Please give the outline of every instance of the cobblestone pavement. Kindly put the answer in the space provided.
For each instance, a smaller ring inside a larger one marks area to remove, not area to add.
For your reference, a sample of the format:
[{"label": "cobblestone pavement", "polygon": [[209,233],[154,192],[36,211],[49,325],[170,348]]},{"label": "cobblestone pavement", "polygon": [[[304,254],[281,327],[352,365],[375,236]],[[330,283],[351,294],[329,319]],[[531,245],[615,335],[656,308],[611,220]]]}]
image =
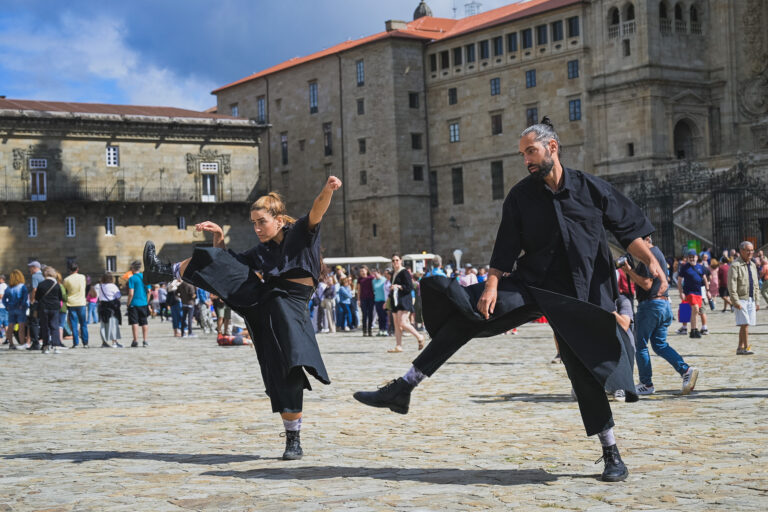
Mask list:
[{"label": "cobblestone pavement", "polygon": [[[518,334],[473,341],[415,392],[410,414],[403,416],[362,406],[350,397],[355,390],[369,389],[403,373],[416,353],[416,341],[407,337],[405,353],[387,354],[392,338],[365,338],[353,333],[320,336],[320,343],[333,384],[307,393],[303,436],[304,460],[292,462],[279,460],[284,444],[279,416],[271,414],[252,347],[218,347],[212,338],[173,339],[168,324],[151,323],[151,348],[74,350],[48,355],[0,350],[3,387],[0,391],[0,510],[113,510],[140,511],[219,510],[697,510],[768,510],[768,324],[753,328],[754,356],[735,356],[736,334],[732,314],[710,313],[710,335],[698,340],[671,335],[671,344],[702,371],[693,395],[679,396],[680,378],[661,358],[653,357],[657,393],[635,404],[613,403],[619,446],[631,472],[625,483],[607,484],[599,481],[599,441],[586,438],[563,366],[549,363],[555,351],[549,326],[528,324]],[[99,345],[97,331],[91,326],[92,345]]]}]

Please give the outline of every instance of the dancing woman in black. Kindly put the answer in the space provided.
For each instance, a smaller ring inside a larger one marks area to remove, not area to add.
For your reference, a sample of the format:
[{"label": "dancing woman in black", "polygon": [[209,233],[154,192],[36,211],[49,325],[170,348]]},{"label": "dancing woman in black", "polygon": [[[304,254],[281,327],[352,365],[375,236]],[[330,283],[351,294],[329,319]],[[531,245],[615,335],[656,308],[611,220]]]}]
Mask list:
[{"label": "dancing woman in black", "polygon": [[274,412],[280,412],[286,432],[286,446],[283,459],[292,460],[301,458],[300,434],[303,405],[303,391],[311,387],[305,371],[324,384],[330,383],[315,337],[309,314],[308,303],[316,287],[322,266],[320,251],[320,223],[329,206],[333,193],[343,185],[338,178],[331,176],[315,200],[309,214],[296,220],[286,215],[284,202],[274,191],[258,199],[251,207],[250,218],[260,243],[239,255],[226,248],[221,227],[209,221],[196,224],[196,230],[213,233],[213,247],[195,249],[192,257],[176,264],[163,264],[156,256],[154,244],[148,240],[144,250],[145,279],[148,283],[171,280],[175,276],[217,295],[244,318],[254,343],[265,387]]}]

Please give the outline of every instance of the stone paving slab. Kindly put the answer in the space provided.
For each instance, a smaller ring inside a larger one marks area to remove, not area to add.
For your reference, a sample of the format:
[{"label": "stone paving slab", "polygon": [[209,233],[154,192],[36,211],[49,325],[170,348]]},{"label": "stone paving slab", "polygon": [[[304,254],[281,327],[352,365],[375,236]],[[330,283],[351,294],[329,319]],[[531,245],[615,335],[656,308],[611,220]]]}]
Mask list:
[{"label": "stone paving slab", "polygon": [[[302,461],[282,462],[282,426],[263,391],[255,355],[251,347],[218,347],[212,337],[173,339],[168,324],[152,321],[149,348],[71,350],[51,355],[0,350],[0,370],[4,384],[0,394],[0,511],[68,511],[295,510],[404,511],[451,510],[768,510],[768,324],[753,328],[754,357],[735,356],[736,332],[731,314],[710,314],[710,335],[699,340],[670,335],[671,344],[702,372],[693,395],[679,396],[680,378],[665,361],[653,355],[655,394],[635,404],[612,403],[620,449],[631,471],[627,483],[607,484],[597,480],[603,464],[592,464],[600,455],[598,440],[586,438],[563,366],[549,362],[555,348],[547,325],[531,324],[520,327],[520,334],[472,341],[414,393],[411,412],[404,416],[361,406],[350,397],[355,390],[369,389],[403,373],[416,353],[416,340],[406,338],[404,354],[387,354],[392,338],[364,338],[352,332],[318,337],[333,384],[307,392],[302,443],[306,454]],[[98,331],[91,325],[92,345],[98,345]]]}]

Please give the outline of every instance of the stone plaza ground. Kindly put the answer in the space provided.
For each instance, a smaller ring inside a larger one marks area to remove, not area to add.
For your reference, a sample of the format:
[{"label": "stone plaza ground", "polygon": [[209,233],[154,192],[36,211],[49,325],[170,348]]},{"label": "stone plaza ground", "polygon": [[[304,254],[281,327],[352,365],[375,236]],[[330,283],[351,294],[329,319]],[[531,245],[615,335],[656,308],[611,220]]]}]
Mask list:
[{"label": "stone plaza ground", "polygon": [[314,391],[306,393],[302,461],[286,462],[279,459],[284,445],[279,418],[270,412],[252,347],[218,347],[211,335],[187,339],[172,338],[168,323],[151,322],[150,348],[101,349],[95,326],[91,326],[91,348],[46,355],[0,349],[0,511],[360,510],[768,510],[768,326],[761,311],[752,338],[755,356],[735,356],[736,334],[732,314],[710,313],[710,335],[698,340],[670,335],[671,344],[702,371],[694,393],[680,397],[680,377],[660,358],[652,356],[657,393],[634,404],[613,403],[619,446],[631,472],[627,482],[608,484],[597,480],[602,467],[598,440],[586,438],[563,366],[549,363],[555,349],[548,325],[523,325],[517,334],[473,341],[414,393],[410,414],[404,416],[360,405],[350,397],[355,390],[373,388],[403,373],[416,353],[416,341],[407,337],[403,354],[387,354],[392,338],[364,338],[353,332],[318,337],[333,384],[327,387],[313,381]]}]

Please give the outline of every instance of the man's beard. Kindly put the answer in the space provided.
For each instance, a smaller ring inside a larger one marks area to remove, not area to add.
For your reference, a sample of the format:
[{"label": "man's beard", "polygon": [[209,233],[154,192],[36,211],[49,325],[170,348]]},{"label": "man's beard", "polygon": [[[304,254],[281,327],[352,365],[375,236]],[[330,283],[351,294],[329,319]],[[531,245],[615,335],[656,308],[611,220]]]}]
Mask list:
[{"label": "man's beard", "polygon": [[551,157],[551,153],[547,150],[545,157],[539,165],[529,166],[529,173],[532,167],[538,167],[538,170],[530,173],[537,179],[543,181],[551,172],[554,166],[554,162]]}]

